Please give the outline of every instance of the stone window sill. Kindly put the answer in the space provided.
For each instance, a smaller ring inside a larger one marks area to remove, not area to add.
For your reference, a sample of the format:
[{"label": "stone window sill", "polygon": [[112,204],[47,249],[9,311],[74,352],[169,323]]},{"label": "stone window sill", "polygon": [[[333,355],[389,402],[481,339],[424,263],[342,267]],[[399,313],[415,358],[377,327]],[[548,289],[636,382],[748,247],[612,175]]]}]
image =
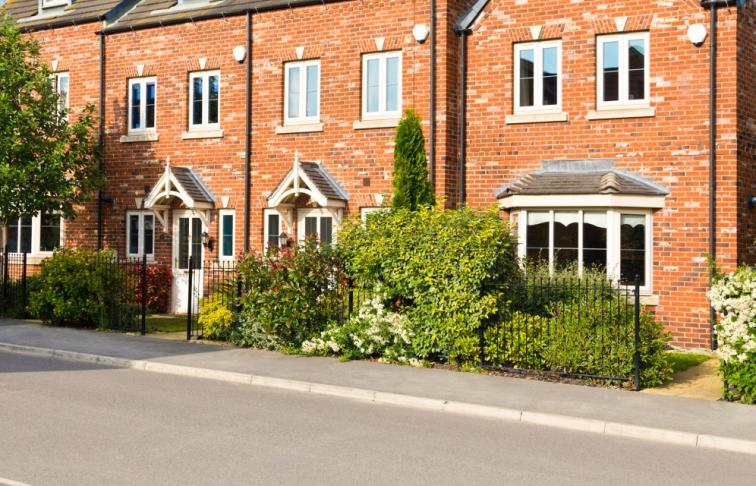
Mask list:
[{"label": "stone window sill", "polygon": [[655,117],[655,107],[631,107],[629,108],[603,109],[594,111],[590,111],[587,116],[587,120],[602,120],[611,119],[632,118]]},{"label": "stone window sill", "polygon": [[276,127],[275,132],[277,134],[294,134],[301,133],[324,132],[324,123],[309,123],[307,124],[296,124],[280,126]]},{"label": "stone window sill", "polygon": [[372,129],[387,128],[394,128],[398,126],[401,117],[393,117],[389,118],[371,119],[355,121],[353,127],[356,130]]},{"label": "stone window sill", "polygon": [[223,138],[224,136],[224,130],[190,130],[182,133],[181,138],[184,140],[200,139]]},{"label": "stone window sill", "polygon": [[533,113],[521,114],[507,115],[505,121],[507,125],[516,124],[538,123],[553,122],[564,122],[568,121],[568,114],[563,112],[558,112],[556,113]]},{"label": "stone window sill", "polygon": [[134,133],[121,136],[120,141],[122,143],[129,143],[150,142],[154,142],[159,140],[159,134],[156,132],[145,132],[143,133]]},{"label": "stone window sill", "polygon": [[640,300],[641,305],[650,306],[658,306],[659,304],[659,296],[654,294],[645,294],[645,295],[641,293]]}]

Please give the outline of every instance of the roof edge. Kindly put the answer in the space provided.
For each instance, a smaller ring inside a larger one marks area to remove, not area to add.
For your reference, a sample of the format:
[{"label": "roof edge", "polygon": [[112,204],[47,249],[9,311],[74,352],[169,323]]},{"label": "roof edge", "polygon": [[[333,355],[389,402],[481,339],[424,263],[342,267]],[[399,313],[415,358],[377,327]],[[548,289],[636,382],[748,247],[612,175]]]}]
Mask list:
[{"label": "roof edge", "polygon": [[460,15],[455,23],[454,28],[455,33],[458,35],[469,33],[474,23],[491,0],[475,0],[473,4]]}]

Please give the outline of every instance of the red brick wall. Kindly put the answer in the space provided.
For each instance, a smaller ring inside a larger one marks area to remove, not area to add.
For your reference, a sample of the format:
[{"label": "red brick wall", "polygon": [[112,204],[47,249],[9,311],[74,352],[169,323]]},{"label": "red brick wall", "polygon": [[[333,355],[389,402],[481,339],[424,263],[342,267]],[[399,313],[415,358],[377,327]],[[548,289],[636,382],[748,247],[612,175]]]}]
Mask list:
[{"label": "red brick wall", "polygon": [[[320,160],[350,194],[348,212],[358,213],[361,206],[376,206],[375,194],[391,194],[394,128],[357,130],[352,125],[361,117],[361,54],[377,51],[375,38],[385,38],[384,50],[403,50],[403,108],[414,107],[420,112],[427,138],[429,122],[429,43],[418,44],[411,35],[414,24],[430,22],[428,1],[368,0],[280,10],[253,15],[253,90],[251,246],[260,250],[263,237],[263,211],[269,195],[293,164],[295,150],[301,151],[303,160]],[[231,52],[235,46],[245,44],[245,18],[240,16],[111,35],[107,39],[107,91],[106,95],[108,195],[114,196],[114,205],[106,209],[106,231],[109,244],[124,252],[126,210],[136,209],[134,198],[144,196],[162,173],[166,157],[170,156],[172,165],[192,167],[220,201],[222,196],[230,196],[229,208],[236,209],[236,249],[243,249],[245,65],[236,63]],[[324,124],[324,132],[276,135],[276,127],[283,125],[283,62],[297,60],[295,47],[305,46],[304,58],[321,59],[321,120]],[[206,69],[221,69],[221,128],[225,131],[223,139],[182,140],[181,133],[188,129],[188,72],[199,69],[199,57],[207,58]],[[157,142],[119,143],[126,130],[127,79],[137,76],[137,65],[144,65],[143,75],[158,77]],[[439,110],[437,156],[439,163],[437,179],[440,194],[457,190],[453,176],[446,176],[447,168],[455,166],[456,153],[446,154],[457,143],[446,139],[445,119],[450,106],[444,102],[449,86],[443,60],[451,22],[441,7],[439,26],[449,26],[439,32]],[[170,259],[171,236],[158,234],[159,258]],[[217,237],[215,223],[209,233]]]},{"label": "red brick wall", "polygon": [[[100,70],[99,57],[99,38],[95,33],[103,27],[99,22],[81,25],[35,32],[31,35],[41,44],[40,58],[52,69],[52,61],[57,60],[57,72],[69,72],[70,82],[69,104],[71,117],[75,118],[88,103],[99,109],[100,91],[99,74]],[[93,201],[78,208],[76,220],[64,222],[64,245],[71,247],[80,247],[95,248],[97,243],[97,202]]]},{"label": "red brick wall", "polygon": [[[541,160],[581,158],[616,158],[617,166],[654,179],[670,189],[665,208],[654,215],[654,293],[660,297],[657,314],[674,333],[674,344],[690,347],[707,347],[709,335],[707,291],[708,269],[705,256],[708,251],[708,43],[696,48],[686,39],[687,25],[697,23],[708,24],[708,13],[694,0],[679,0],[671,2],[619,1],[601,4],[560,0],[492,0],[476,23],[469,41],[467,192],[470,205],[487,207],[496,203],[492,190],[540,166]],[[595,108],[596,34],[616,32],[614,17],[629,16],[625,31],[646,30],[650,32],[651,105],[657,109],[653,118],[621,119],[589,121],[586,115]],[[505,115],[513,113],[513,42],[531,40],[530,26],[544,26],[541,38],[562,38],[563,71],[563,111],[569,115],[569,122],[505,125]],[[736,87],[735,38],[737,18],[735,9],[720,10],[718,129],[718,261],[726,268],[734,266],[738,251],[736,233]]]}]

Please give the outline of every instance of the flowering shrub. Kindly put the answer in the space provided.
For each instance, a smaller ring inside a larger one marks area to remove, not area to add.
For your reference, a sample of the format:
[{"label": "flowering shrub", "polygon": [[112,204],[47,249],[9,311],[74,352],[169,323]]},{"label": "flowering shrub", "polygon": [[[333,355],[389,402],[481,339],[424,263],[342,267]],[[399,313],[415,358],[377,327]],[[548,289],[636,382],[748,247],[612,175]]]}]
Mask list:
[{"label": "flowering shrub", "polygon": [[347,359],[379,358],[386,361],[404,363],[419,367],[420,362],[414,355],[412,348],[413,333],[407,317],[391,311],[384,306],[382,296],[377,292],[372,299],[363,302],[358,313],[345,324],[332,324],[318,336],[303,343],[301,349],[305,354],[320,355],[337,355]]},{"label": "flowering shrub", "polygon": [[304,244],[294,249],[288,249],[266,255],[255,254],[244,257],[238,265],[244,291],[241,297],[242,308],[237,329],[231,333],[231,339],[238,344],[269,349],[299,349],[304,341],[323,331],[329,322],[336,320],[341,310],[339,296],[346,283],[338,259],[329,247],[319,246],[314,240],[308,239]]},{"label": "flowering shrub", "polygon": [[233,326],[234,318],[233,313],[223,301],[219,300],[204,299],[200,306],[200,311],[198,321],[199,325],[203,327],[203,334],[206,339],[225,339]]},{"label": "flowering shrub", "polygon": [[[170,291],[172,284],[172,276],[171,269],[168,265],[154,264],[147,264],[147,277],[146,282],[147,290],[146,294],[147,300],[146,304],[150,312],[155,313],[168,313]],[[137,302],[141,302],[141,265],[132,267],[132,271],[135,272],[134,281],[140,283],[136,285],[135,294],[135,298]]]},{"label": "flowering shrub", "polygon": [[709,294],[712,306],[721,316],[717,329],[720,356],[722,360],[722,371],[735,399],[748,403],[756,403],[756,270],[747,267],[743,267],[730,274],[717,278]]}]

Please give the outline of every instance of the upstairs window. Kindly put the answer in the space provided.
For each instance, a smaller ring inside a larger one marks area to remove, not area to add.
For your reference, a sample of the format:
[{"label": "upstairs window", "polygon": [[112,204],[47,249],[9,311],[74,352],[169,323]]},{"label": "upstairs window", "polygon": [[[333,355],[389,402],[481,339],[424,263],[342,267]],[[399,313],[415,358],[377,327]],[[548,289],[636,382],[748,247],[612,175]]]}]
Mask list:
[{"label": "upstairs window", "polygon": [[220,71],[205,71],[205,72],[190,73],[190,87],[189,124],[191,130],[212,130],[220,128]]},{"label": "upstairs window", "polygon": [[402,51],[394,51],[363,55],[362,104],[362,119],[368,119],[400,117],[402,108]]},{"label": "upstairs window", "polygon": [[649,55],[649,36],[647,32],[626,34],[598,36],[597,41],[597,108],[607,108],[645,106],[649,105],[649,68],[650,64]]},{"label": "upstairs window", "polygon": [[154,257],[154,241],[155,231],[154,216],[151,212],[145,211],[132,211],[127,213],[127,257],[141,257],[146,254],[150,258]]},{"label": "upstairs window", "polygon": [[62,121],[67,121],[68,119],[69,99],[70,77],[68,72],[58,72],[52,74],[52,80],[53,90],[58,96],[58,108]]},{"label": "upstairs window", "polygon": [[129,97],[128,132],[134,133],[150,131],[154,131],[156,126],[156,87],[157,83],[156,78],[145,78],[133,79],[129,81]]},{"label": "upstairs window", "polygon": [[517,114],[535,112],[559,112],[561,108],[561,79],[562,75],[561,62],[561,40],[535,43],[516,44],[514,49],[515,55],[514,112]]},{"label": "upstairs window", "polygon": [[293,62],[285,64],[285,83],[284,120],[285,124],[311,123],[320,121],[320,60],[315,60],[300,62]]}]

